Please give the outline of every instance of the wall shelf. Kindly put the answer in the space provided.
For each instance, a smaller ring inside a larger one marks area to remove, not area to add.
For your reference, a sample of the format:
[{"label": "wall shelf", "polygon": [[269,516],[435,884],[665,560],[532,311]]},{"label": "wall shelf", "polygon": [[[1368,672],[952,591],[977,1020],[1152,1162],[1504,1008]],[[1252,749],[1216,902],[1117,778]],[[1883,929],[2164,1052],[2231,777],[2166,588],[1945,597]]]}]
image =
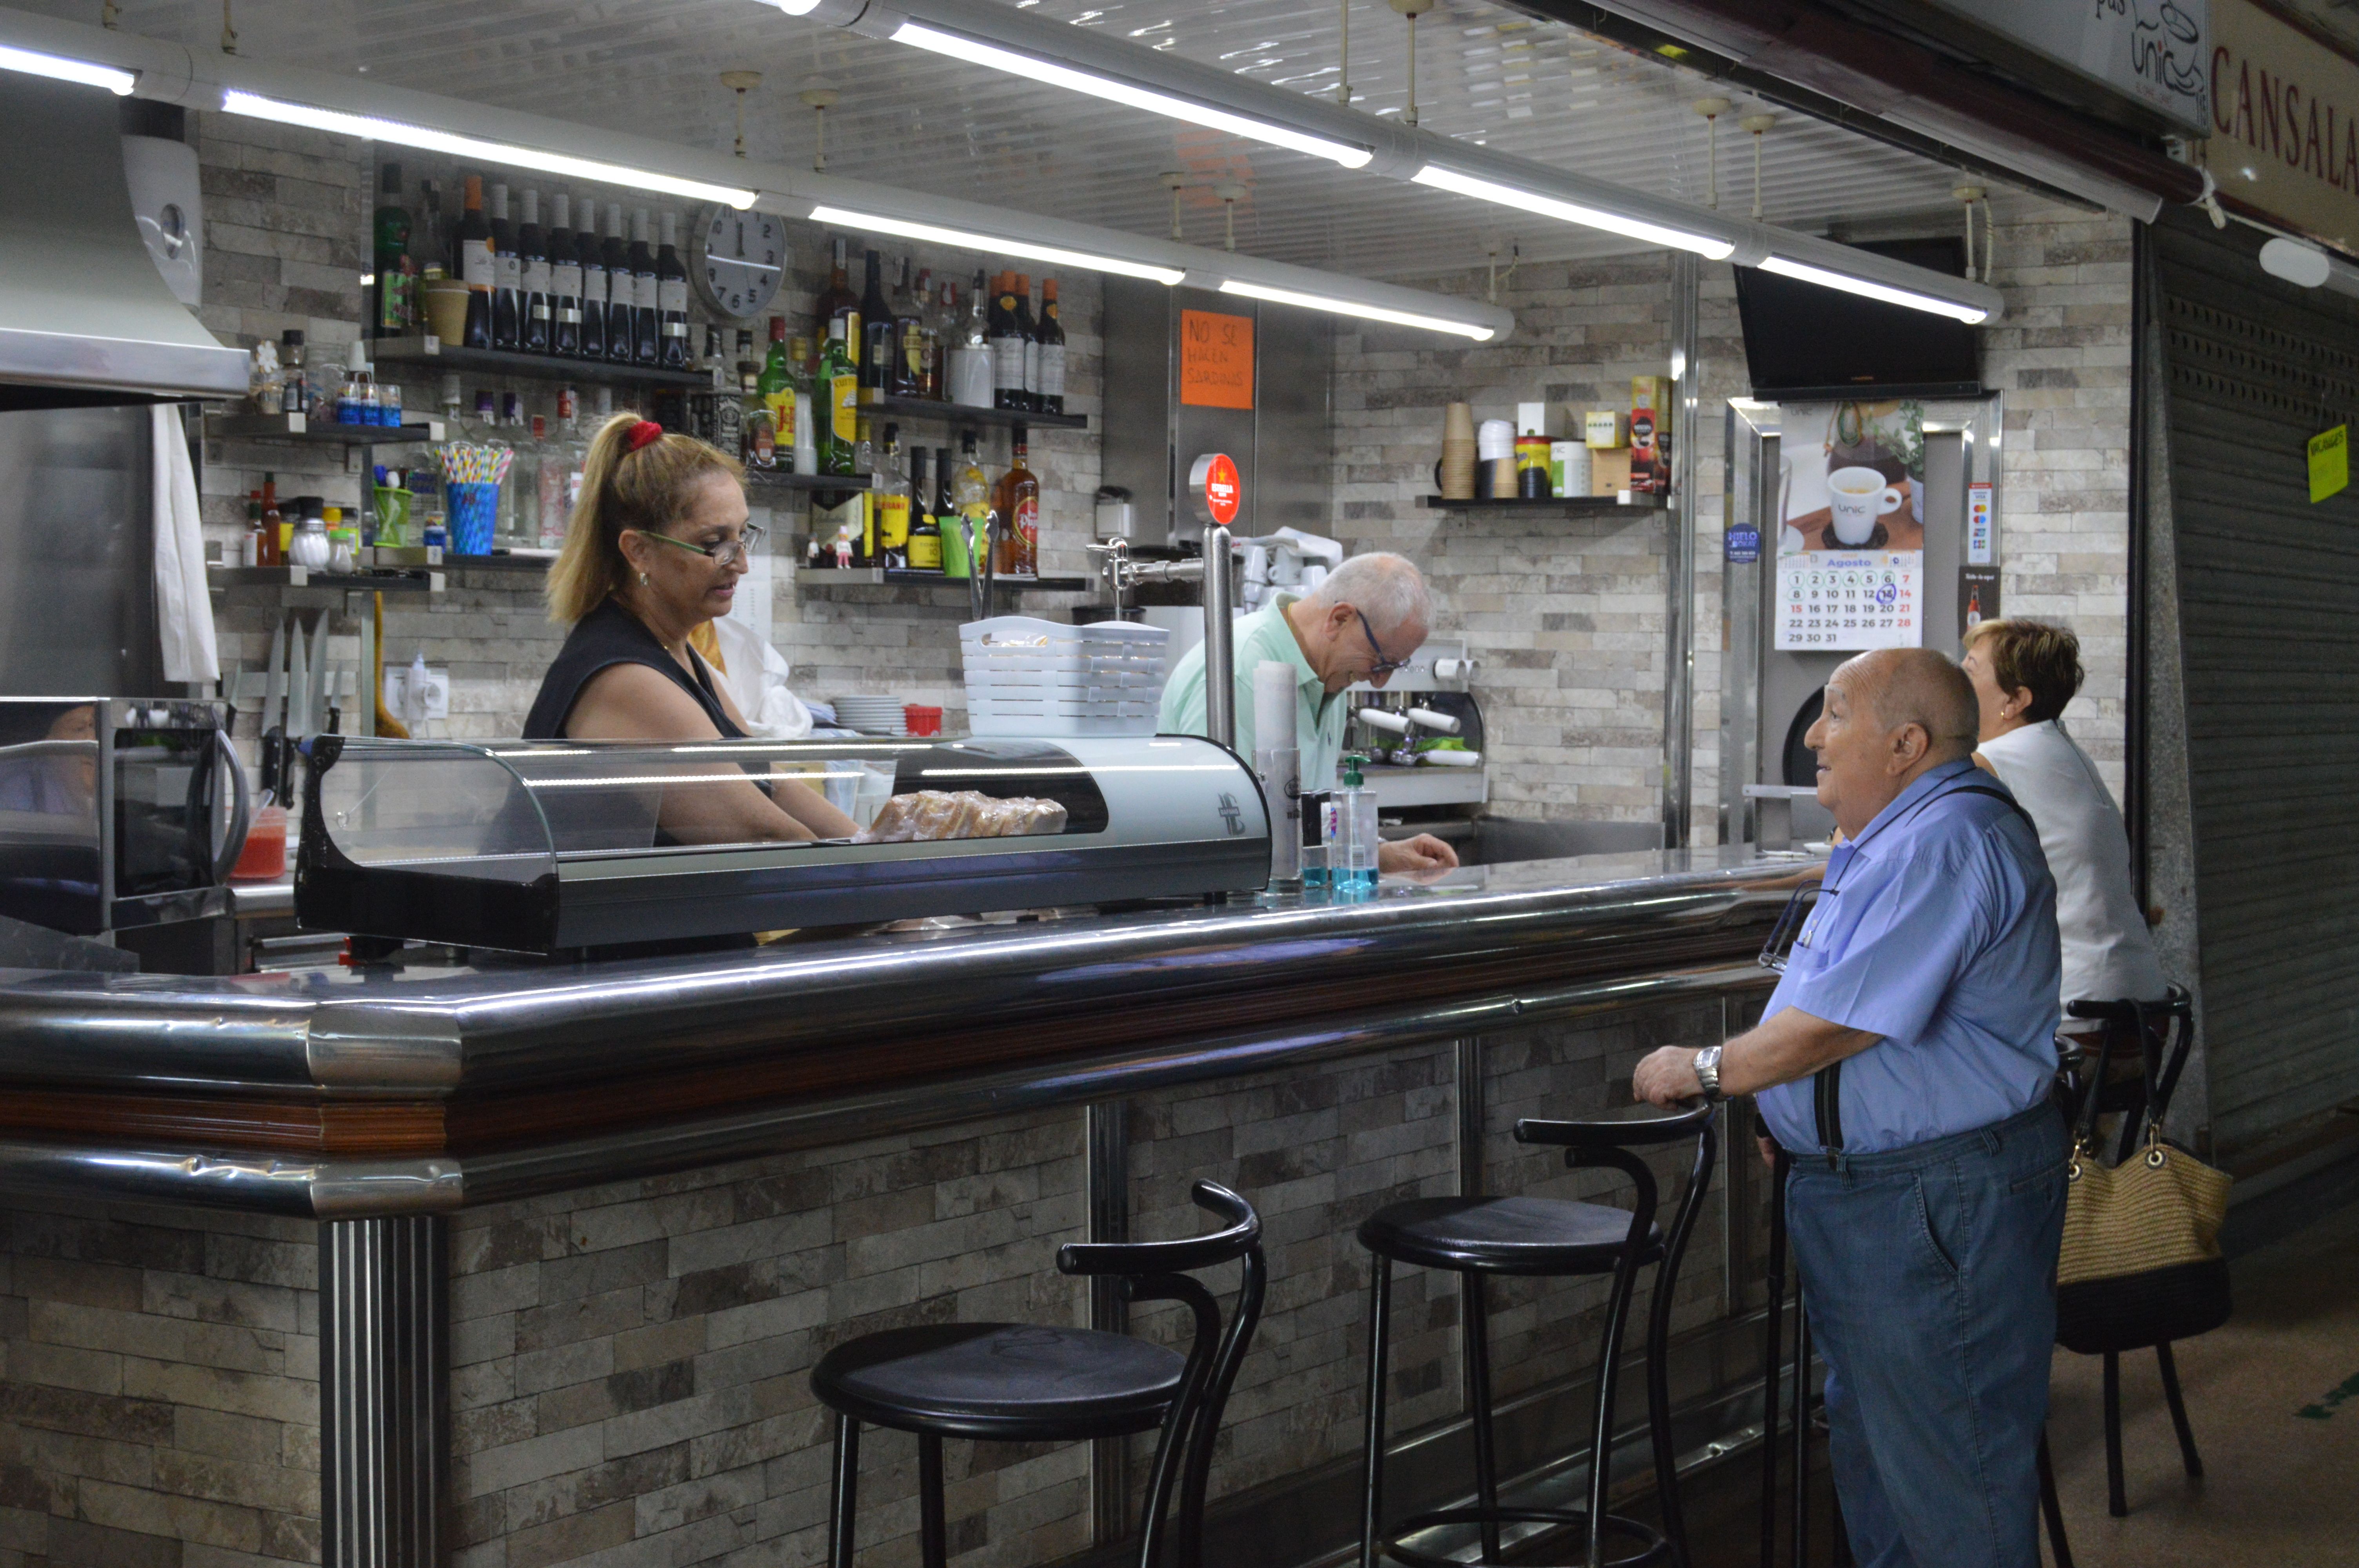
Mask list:
[{"label": "wall shelf", "polygon": [[972,406],[931,400],[889,397],[861,405],[861,412],[900,418],[930,420],[956,427],[1011,427],[1019,423],[1034,428],[1084,429],[1090,427],[1087,415],[1038,413]]},{"label": "wall shelf", "polygon": [[266,568],[207,566],[208,586],[214,589],[245,591],[286,609],[350,609],[353,595],[424,596],[441,592],[446,583],[440,569],[379,569],[351,573],[316,571],[299,566]]},{"label": "wall shelf", "polygon": [[745,471],[745,481],[749,488],[812,492],[838,492],[848,498],[874,487],[873,479],[864,483],[860,476],[806,474],[748,468]]},{"label": "wall shelf", "polygon": [[[798,568],[796,579],[798,587],[950,587],[966,590],[970,579],[951,579],[937,571],[871,568],[814,568],[806,566]],[[1093,580],[1085,577],[1024,577],[1002,576],[994,579],[994,591],[1070,592],[1087,591]]]},{"label": "wall shelf", "polygon": [[444,438],[441,420],[409,422],[398,427],[345,425],[314,421],[302,415],[226,415],[208,413],[204,430],[208,439],[265,441],[334,447],[384,446],[440,442]]},{"label": "wall shelf", "polygon": [[492,350],[472,349],[427,337],[376,339],[369,342],[373,362],[379,366],[414,366],[422,371],[521,377],[549,382],[682,388],[710,390],[712,384],[707,373],[669,371],[638,365]]},{"label": "wall shelf", "polygon": [[1421,496],[1420,504],[1429,509],[1453,512],[1485,511],[1543,513],[1571,516],[1603,515],[1625,512],[1665,511],[1668,507],[1668,497],[1623,492],[1609,495],[1530,499],[1514,498],[1460,500],[1433,495]]}]

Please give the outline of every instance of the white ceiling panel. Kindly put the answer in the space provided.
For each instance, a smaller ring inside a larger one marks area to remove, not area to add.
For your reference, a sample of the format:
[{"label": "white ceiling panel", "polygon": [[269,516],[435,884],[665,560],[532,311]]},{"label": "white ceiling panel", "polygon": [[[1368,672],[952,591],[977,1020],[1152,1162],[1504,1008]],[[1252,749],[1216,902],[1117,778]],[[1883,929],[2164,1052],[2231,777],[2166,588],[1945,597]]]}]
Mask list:
[{"label": "white ceiling panel", "polygon": [[[1366,174],[787,16],[757,0],[236,0],[239,52],[714,148],[732,145],[736,103],[717,75],[744,68],[765,75],[749,100],[748,146],[754,157],[805,164],[813,157],[814,119],[797,94],[820,84],[841,93],[826,131],[829,172],[1147,233],[1169,233],[1172,203],[1160,174],[1182,170],[1185,239],[1221,245],[1224,214],[1212,186],[1243,186],[1234,216],[1240,251],[1364,275],[1435,276],[1482,265],[1489,253],[1517,245],[1526,259],[1560,259],[1630,248],[1628,243]],[[1707,197],[1706,128],[1690,104],[1708,89],[1696,76],[1479,0],[1442,0],[1419,23],[1417,105],[1426,129],[1699,203]],[[1342,5],[1315,0],[1038,0],[1023,8],[1303,92],[1334,93]],[[1766,217],[1801,229],[1954,212],[1951,169],[1794,114],[1782,114],[1762,146]],[[1407,24],[1381,0],[1351,0],[1351,81],[1363,112],[1397,115],[1408,106]],[[212,0],[122,0],[124,27],[206,49],[217,47],[223,15]],[[1720,123],[1720,204],[1741,214],[1752,205],[1752,146],[1733,121],[1756,106],[1743,102]],[[89,21],[95,0],[17,0],[28,8]]]}]

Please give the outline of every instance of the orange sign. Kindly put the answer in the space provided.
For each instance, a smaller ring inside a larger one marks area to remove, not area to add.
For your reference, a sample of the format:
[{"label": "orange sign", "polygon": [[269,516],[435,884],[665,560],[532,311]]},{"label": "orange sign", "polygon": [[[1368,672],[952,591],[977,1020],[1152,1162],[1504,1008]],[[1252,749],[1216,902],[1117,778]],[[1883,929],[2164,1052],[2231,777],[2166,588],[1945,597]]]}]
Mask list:
[{"label": "orange sign", "polygon": [[1180,328],[1180,394],[1183,406],[1249,410],[1255,407],[1254,321],[1251,318],[1183,308]]},{"label": "orange sign", "polygon": [[1241,479],[1235,464],[1226,454],[1215,453],[1198,459],[1190,479],[1200,485],[1204,505],[1213,522],[1223,526],[1233,524],[1239,513],[1242,497]]}]

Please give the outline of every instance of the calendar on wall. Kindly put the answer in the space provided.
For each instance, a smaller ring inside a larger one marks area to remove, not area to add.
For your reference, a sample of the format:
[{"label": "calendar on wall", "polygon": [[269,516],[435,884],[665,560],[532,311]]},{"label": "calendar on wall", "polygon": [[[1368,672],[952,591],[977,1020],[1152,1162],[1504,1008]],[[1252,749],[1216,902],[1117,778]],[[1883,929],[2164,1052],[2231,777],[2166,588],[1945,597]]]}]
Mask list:
[{"label": "calendar on wall", "polygon": [[1913,400],[1787,406],[1783,411],[1774,646],[1782,652],[1853,651],[1923,645],[1924,476],[1924,407]]},{"label": "calendar on wall", "polygon": [[1778,563],[1775,645],[1780,651],[1864,650],[1921,644],[1922,557],[1921,551],[1844,553],[1813,552],[1783,556]]}]

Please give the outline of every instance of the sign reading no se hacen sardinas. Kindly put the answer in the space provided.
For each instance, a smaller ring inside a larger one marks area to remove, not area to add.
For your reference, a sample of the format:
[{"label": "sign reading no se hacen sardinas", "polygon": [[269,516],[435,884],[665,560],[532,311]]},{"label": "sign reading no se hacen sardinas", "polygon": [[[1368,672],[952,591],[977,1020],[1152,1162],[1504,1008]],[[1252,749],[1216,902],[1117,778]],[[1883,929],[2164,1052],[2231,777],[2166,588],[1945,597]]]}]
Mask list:
[{"label": "sign reading no se hacen sardinas", "polygon": [[1252,318],[1185,308],[1180,320],[1180,394],[1183,406],[1248,410],[1255,407],[1255,323]]}]

